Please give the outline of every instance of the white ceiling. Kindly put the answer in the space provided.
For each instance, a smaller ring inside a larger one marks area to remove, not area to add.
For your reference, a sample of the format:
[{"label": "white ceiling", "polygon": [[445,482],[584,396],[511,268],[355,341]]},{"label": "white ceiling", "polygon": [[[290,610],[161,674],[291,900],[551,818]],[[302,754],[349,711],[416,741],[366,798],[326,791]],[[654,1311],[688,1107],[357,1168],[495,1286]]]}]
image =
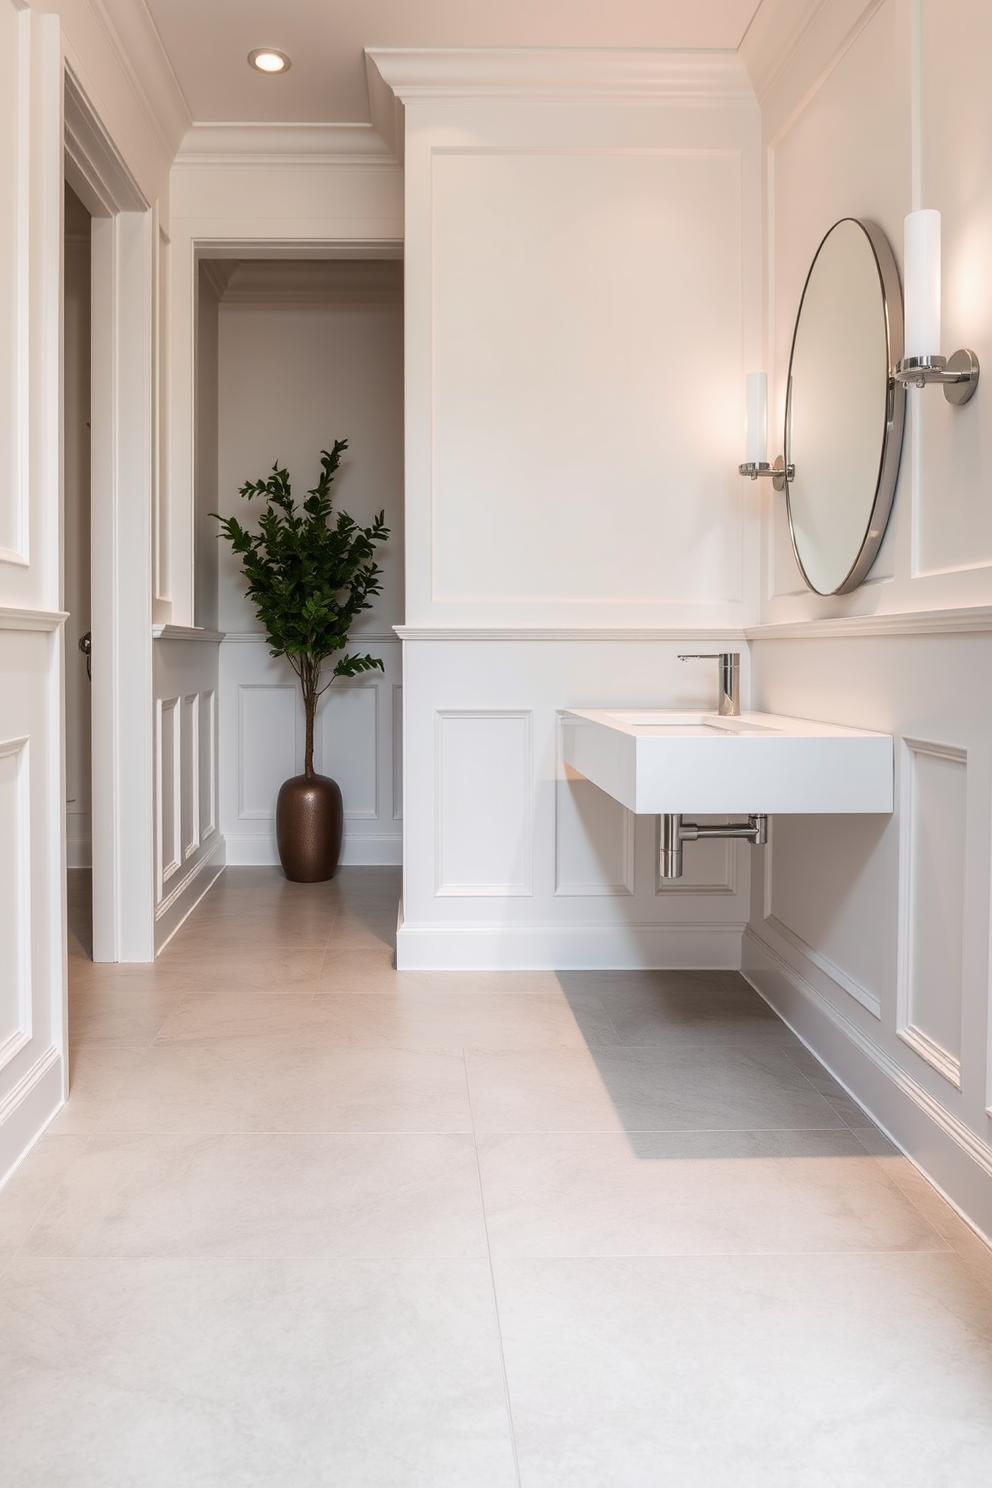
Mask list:
[{"label": "white ceiling", "polygon": [[[145,0],[195,122],[288,122],[365,123],[370,121],[363,53],[365,47],[503,47],[737,49],[762,0]],[[289,53],[293,66],[285,75],[267,78],[247,66],[247,52],[264,45]]]}]

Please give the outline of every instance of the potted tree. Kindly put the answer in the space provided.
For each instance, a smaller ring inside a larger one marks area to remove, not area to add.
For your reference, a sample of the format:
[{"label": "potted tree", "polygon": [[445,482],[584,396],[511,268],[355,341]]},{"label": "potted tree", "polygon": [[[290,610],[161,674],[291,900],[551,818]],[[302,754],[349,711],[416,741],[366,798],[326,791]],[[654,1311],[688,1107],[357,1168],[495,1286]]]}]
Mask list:
[{"label": "potted tree", "polygon": [[276,463],[267,479],[244,483],[239,493],[244,499],[266,498],[256,532],[250,531],[235,518],[218,517],[222,533],[241,560],[247,595],[266,634],[272,657],[285,656],[300,680],[306,720],[304,773],[283,782],[276,803],[276,834],[280,861],[289,880],[314,883],[332,877],[339,861],[343,831],[343,802],[337,782],[315,772],[313,764],[314,726],[318,699],[336,677],[351,677],[384,666],[380,658],[345,652],[325,679],[322,669],[327,659],[347,647],[350,627],[358,614],[371,607],[371,598],[380,592],[381,570],[374,560],[375,547],[390,536],[381,509],[369,527],[361,527],[343,510],[332,520],[331,484],[348,441],[335,439],[331,452],[322,449],[320,479],[299,508],[292,496],[288,471]]}]

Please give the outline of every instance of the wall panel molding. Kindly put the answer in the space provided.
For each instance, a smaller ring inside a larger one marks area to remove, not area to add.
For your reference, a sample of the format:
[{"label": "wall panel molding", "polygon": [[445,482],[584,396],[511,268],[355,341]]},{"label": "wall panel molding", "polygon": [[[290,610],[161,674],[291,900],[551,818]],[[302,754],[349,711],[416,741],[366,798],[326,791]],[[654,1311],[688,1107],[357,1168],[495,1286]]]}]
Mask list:
[{"label": "wall panel molding", "polygon": [[31,873],[30,742],[28,736],[0,741],[0,944],[5,974],[0,986],[0,1071],[16,1056],[32,1037]]},{"label": "wall panel molding", "polygon": [[964,982],[965,888],[966,881],[968,754],[964,748],[904,737],[901,797],[900,925],[896,1009],[897,1033],[908,1045],[956,1088],[960,1088]]},{"label": "wall panel molding", "polygon": [[440,897],[530,897],[534,891],[534,846],[533,717],[530,710],[504,709],[440,709],[435,712],[436,745],[435,750],[435,896]]}]

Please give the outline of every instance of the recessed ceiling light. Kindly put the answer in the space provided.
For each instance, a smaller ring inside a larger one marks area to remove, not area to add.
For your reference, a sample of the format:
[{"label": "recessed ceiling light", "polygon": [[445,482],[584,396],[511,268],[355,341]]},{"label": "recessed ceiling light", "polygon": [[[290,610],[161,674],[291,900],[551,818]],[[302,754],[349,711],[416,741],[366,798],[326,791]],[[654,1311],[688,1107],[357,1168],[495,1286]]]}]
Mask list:
[{"label": "recessed ceiling light", "polygon": [[264,73],[275,74],[287,71],[291,65],[291,59],[283,52],[270,48],[260,48],[249,52],[248,61],[253,68]]}]

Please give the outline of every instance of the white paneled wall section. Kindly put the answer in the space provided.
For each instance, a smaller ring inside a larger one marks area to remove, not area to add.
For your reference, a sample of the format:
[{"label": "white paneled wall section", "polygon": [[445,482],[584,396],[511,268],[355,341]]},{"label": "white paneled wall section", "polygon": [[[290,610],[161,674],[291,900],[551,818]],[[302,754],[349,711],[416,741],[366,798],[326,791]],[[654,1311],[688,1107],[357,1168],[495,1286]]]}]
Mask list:
[{"label": "white paneled wall section", "polygon": [[219,633],[166,627],[158,632],[154,646],[155,752],[156,949],[160,949],[221,871],[225,863],[224,844],[219,825],[218,720],[218,665]]},{"label": "white paneled wall section", "polygon": [[679,665],[676,652],[741,648],[741,628],[754,611],[758,524],[752,494],[737,475],[744,369],[759,353],[759,115],[744,68],[735,58],[687,56],[373,52],[373,66],[406,107],[406,536],[404,898],[397,953],[399,966],[737,966],[747,901],[747,858],[705,843],[677,890],[658,887],[654,820],[634,820],[563,770],[558,714],[569,706],[713,703],[716,667]]},{"label": "white paneled wall section", "polygon": [[[992,405],[985,385],[966,408],[951,408],[936,390],[911,391],[900,477],[887,538],[865,586],[846,598],[821,598],[804,590],[792,555],[783,503],[766,492],[761,624],[749,630],[754,703],[761,708],[884,730],[896,737],[897,809],[891,820],[776,819],[763,880],[756,883],[743,959],[747,974],[887,1129],[986,1235],[992,1235],[992,1037],[990,1033],[989,898],[992,849],[992,523],[988,495]],[[943,338],[947,347],[974,346],[985,364],[992,349],[992,311],[988,267],[992,254],[992,182],[980,163],[992,148],[992,109],[985,77],[992,40],[992,15],[981,0],[946,6],[938,0],[884,0],[877,4],[824,7],[762,97],[766,170],[770,368],[780,429],[792,326],[808,262],[825,230],[842,215],[872,218],[883,226],[901,263],[904,215],[915,206],[937,207],[943,214]],[[974,101],[966,139],[948,123],[965,94]]]}]

